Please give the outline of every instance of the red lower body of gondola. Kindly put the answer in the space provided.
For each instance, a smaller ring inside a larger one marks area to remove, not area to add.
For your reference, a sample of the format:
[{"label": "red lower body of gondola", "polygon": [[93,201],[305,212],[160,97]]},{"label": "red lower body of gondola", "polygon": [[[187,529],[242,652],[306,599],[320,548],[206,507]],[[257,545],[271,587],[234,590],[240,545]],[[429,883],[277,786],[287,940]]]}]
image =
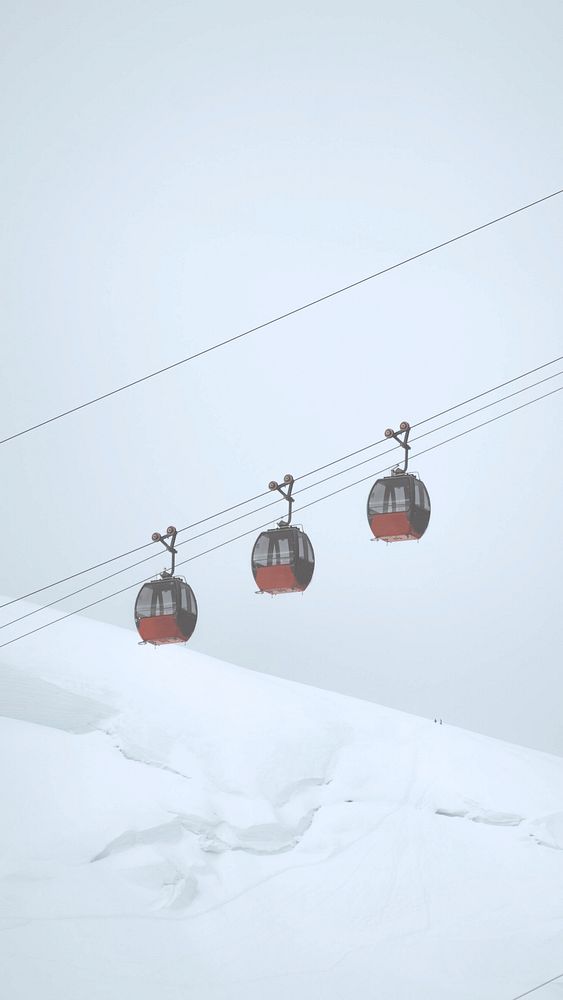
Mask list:
[{"label": "red lower body of gondola", "polygon": [[137,625],[138,632],[144,642],[150,643],[155,645],[187,642],[188,638],[179,627],[175,615],[158,615],[160,616],[141,618]]},{"label": "red lower body of gondola", "polygon": [[272,594],[276,594],[296,592],[301,592],[306,589],[306,585],[301,584],[297,579],[291,566],[285,565],[274,565],[276,566],[258,567],[255,571],[255,577],[256,583],[260,591]]},{"label": "red lower body of gondola", "polygon": [[407,540],[417,540],[421,537],[421,533],[417,532],[413,527],[406,512],[401,512],[391,513],[377,514],[372,517],[370,521],[370,525],[372,532],[376,539],[392,542]]}]

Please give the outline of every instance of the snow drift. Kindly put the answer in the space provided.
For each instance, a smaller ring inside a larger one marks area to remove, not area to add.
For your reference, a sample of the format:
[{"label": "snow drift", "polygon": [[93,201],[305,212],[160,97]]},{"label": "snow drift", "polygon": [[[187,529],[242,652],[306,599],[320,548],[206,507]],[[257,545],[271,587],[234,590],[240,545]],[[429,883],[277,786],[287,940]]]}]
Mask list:
[{"label": "snow drift", "polygon": [[[563,971],[563,760],[341,696],[237,668],[188,650],[138,647],[134,633],[84,619],[75,619],[1,651],[0,712],[2,824],[0,831],[0,951],[6,1000],[239,1000],[451,999],[507,1000]],[[562,995],[561,981],[537,993],[544,999]]]}]

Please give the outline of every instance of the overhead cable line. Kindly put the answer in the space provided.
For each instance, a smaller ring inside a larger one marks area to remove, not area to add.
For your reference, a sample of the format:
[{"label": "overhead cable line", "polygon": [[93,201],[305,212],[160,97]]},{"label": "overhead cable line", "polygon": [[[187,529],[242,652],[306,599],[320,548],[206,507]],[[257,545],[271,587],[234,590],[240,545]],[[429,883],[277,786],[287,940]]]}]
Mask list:
[{"label": "overhead cable line", "polygon": [[[76,572],[28,593],[12,599],[0,605],[0,609],[4,608],[29,598],[61,584],[67,582],[147,548],[155,546],[154,540],[102,561],[82,570]],[[180,530],[182,532],[219,517],[245,505],[269,495],[269,489],[263,492],[206,517]],[[148,559],[161,555],[162,551],[158,549]],[[138,564],[144,560],[140,560]]]},{"label": "overhead cable line", "polygon": [[[518,395],[563,375],[563,369],[554,374],[490,402],[423,433],[410,440],[417,441],[455,424]],[[302,487],[301,492],[311,489],[343,474],[368,463],[401,446],[398,445],[378,455],[371,456],[321,479],[309,486]],[[411,426],[411,429],[421,426],[428,421],[422,421],[417,424]]]},{"label": "overhead cable line", "polygon": [[[428,453],[453,441],[463,437],[476,430],[495,422],[500,419],[557,393],[563,391],[563,386],[560,387],[524,403],[463,431],[434,445],[432,445],[416,453],[411,457],[415,458]],[[372,473],[319,498],[301,506],[295,510],[302,510],[341,493],[355,486],[365,482],[373,477],[391,469],[391,465],[376,473]]]},{"label": "overhead cable line", "polygon": [[548,985],[557,981],[558,980],[563,979],[563,973],[562,973],[547,980],[530,989],[523,993],[522,993],[515,997],[511,998],[511,1000],[521,1000],[526,997],[534,993]]},{"label": "overhead cable line", "polygon": [[[103,577],[5,623],[0,626],[0,631],[73,597],[153,559],[162,554],[158,551]],[[558,377],[563,376],[563,370],[508,394],[421,434],[412,440],[418,441],[503,402]],[[280,501],[276,499],[220,524],[205,530],[177,544],[178,548],[216,531],[221,530],[237,522],[278,504]],[[331,480],[372,462],[398,449],[399,445],[395,445],[384,452],[373,455],[351,466],[346,467],[302,488],[300,493],[313,489]],[[416,427],[424,424],[428,421],[421,421]]]},{"label": "overhead cable line", "polygon": [[[560,387],[508,410],[416,453],[415,457],[419,457],[493,423],[500,419],[563,391],[563,386]],[[142,585],[146,580],[141,580],[126,586],[57,618],[0,644],[0,650],[20,640],[61,622],[73,616]],[[270,524],[268,521],[213,546],[177,563],[177,566],[185,565],[250,535]],[[313,500],[301,505],[295,512],[304,510],[335,496],[364,482],[391,469],[392,464],[378,471]]]},{"label": "overhead cable line", "polygon": [[[35,590],[0,604],[0,609],[7,607],[74,579],[157,544],[151,541],[115,556],[106,559]],[[468,398],[412,425],[414,429],[445,415],[468,404],[555,364],[563,360],[562,355]],[[296,477],[294,481],[298,482],[381,444],[388,442],[384,437]],[[229,513],[241,507],[270,495],[271,491],[267,490],[190,524],[178,530],[179,534]],[[152,555],[132,565],[138,565],[155,557],[162,553],[160,549]],[[524,391],[542,383],[538,382],[526,387]],[[118,574],[110,574],[106,579]]]},{"label": "overhead cable line", "polygon": [[[479,393],[411,425],[413,430],[421,426],[494,392],[554,364],[563,360],[563,355],[548,362],[486,390]],[[362,452],[389,440],[384,438],[347,454],[341,458],[334,460],[295,478],[296,482],[307,477],[348,459]]]},{"label": "overhead cable line", "polygon": [[0,445],[21,437],[100,402],[147,381],[260,331],[406,265],[528,210],[563,194],[563,187],[470,229],[392,264],[287,311],[248,329],[148,374],[117,387],[109,391],[27,427],[0,440]]}]

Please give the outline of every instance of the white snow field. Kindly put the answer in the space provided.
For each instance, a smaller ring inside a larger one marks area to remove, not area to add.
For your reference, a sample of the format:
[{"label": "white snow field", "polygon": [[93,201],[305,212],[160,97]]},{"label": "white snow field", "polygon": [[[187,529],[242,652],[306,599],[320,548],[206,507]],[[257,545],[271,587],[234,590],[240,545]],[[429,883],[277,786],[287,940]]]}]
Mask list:
[{"label": "white snow field", "polygon": [[[139,647],[135,633],[78,617],[0,651],[1,828],[0,833],[0,993],[4,1000],[502,1000],[513,998],[563,972],[563,760],[349,698],[237,668],[186,649]],[[534,993],[543,1000],[563,997],[563,979]]]}]

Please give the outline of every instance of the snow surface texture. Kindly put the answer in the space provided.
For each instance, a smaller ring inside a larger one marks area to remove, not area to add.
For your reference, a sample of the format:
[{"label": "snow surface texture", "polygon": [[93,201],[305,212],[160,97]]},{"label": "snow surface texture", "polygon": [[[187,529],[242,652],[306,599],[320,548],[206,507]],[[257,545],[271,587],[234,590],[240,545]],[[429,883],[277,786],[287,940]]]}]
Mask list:
[{"label": "snow surface texture", "polygon": [[[184,649],[139,647],[133,632],[76,618],[2,651],[0,689],[2,827],[0,831],[0,959],[5,1000],[331,1000],[507,1000],[563,971],[563,760],[337,695],[241,669]],[[535,993],[544,1000],[563,996],[563,980]]]}]

